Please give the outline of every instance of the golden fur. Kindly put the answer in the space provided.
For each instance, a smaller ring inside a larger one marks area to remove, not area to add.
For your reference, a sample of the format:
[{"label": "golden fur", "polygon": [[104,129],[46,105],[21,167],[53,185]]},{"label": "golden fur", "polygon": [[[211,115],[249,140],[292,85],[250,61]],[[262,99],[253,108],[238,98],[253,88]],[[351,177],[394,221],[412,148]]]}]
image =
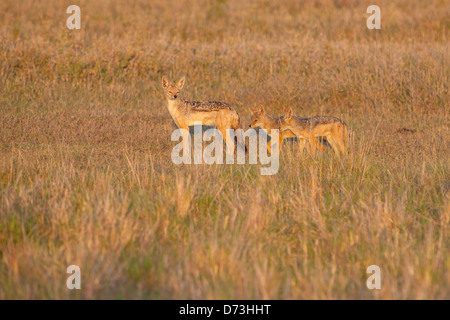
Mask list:
[{"label": "golden fur", "polygon": [[340,119],[328,116],[316,116],[308,118],[301,118],[292,115],[292,109],[288,108],[284,116],[279,118],[279,128],[281,132],[289,130],[297,136],[297,137],[309,142],[309,148],[311,153],[314,154],[318,142],[317,142],[316,137],[326,137],[327,141],[331,146],[337,155],[341,153],[345,154],[348,144],[348,140],[349,134],[347,125]]},{"label": "golden fur", "polygon": [[[190,126],[194,125],[194,122],[200,122],[204,125],[217,127],[225,141],[230,152],[234,146],[231,142],[232,138],[226,132],[227,128],[236,130],[241,128],[240,123],[240,118],[238,114],[232,107],[225,103],[214,101],[186,101],[180,98],[180,94],[185,82],[185,77],[181,78],[174,86],[166,77],[162,77],[162,84],[166,98],[168,102],[168,109],[175,123],[179,128],[188,130]],[[245,145],[242,137],[238,130],[236,134],[239,146],[245,149]]]}]

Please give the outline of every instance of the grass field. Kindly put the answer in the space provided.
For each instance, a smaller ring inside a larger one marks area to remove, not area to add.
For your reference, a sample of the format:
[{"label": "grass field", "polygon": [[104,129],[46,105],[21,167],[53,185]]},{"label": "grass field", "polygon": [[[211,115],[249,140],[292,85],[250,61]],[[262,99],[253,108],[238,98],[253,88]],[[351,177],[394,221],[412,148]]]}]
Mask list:
[{"label": "grass field", "polygon": [[[449,98],[450,57],[449,48],[450,4],[443,0],[354,1],[350,0],[274,1],[226,0],[105,1],[3,0],[0,9],[0,299],[333,299],[450,299],[450,112]],[[352,130],[351,154],[344,159],[335,158],[331,148],[313,158],[306,152],[299,154],[293,142],[283,145],[278,175],[260,176],[260,165],[174,165],[169,156],[175,143],[169,140],[175,126],[169,114],[161,85],[163,74],[174,80],[187,75],[183,98],[195,100],[216,100],[228,102],[239,112],[246,127],[255,106],[264,105],[268,114],[279,115],[290,105],[298,116],[329,115],[343,119]],[[66,8],[72,3],[81,6],[82,30],[66,29]],[[381,7],[381,30],[366,29],[366,8],[373,3]],[[80,265],[82,290],[66,289],[66,268],[70,265]],[[366,268],[372,264],[381,267],[382,290],[368,290]]]}]

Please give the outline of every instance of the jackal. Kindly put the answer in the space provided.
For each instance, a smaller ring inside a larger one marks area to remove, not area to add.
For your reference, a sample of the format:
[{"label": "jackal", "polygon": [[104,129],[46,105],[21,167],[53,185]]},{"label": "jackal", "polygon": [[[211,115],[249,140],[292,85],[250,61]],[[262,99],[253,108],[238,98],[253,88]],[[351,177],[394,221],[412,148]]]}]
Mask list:
[{"label": "jackal", "polygon": [[316,116],[308,118],[301,118],[292,115],[292,109],[289,107],[286,111],[285,115],[279,118],[279,129],[282,133],[286,130],[290,130],[299,138],[303,138],[303,145],[307,140],[309,143],[309,149],[313,155],[318,144],[317,143],[316,137],[326,137],[327,141],[338,156],[341,152],[344,154],[348,145],[349,132],[346,124],[340,119],[328,116]]},{"label": "jackal", "polygon": [[[254,128],[258,127],[266,131],[267,135],[271,136],[273,129],[279,129],[279,123],[280,119],[271,116],[265,113],[263,106],[259,106],[258,110],[254,111],[249,125],[250,128]],[[283,132],[279,132],[278,150],[280,151],[284,139],[291,137],[297,137],[289,129]],[[271,147],[273,142],[272,140],[267,143],[267,148],[270,154],[272,152]]]},{"label": "jackal", "polygon": [[[280,129],[280,121],[283,116],[279,117],[273,117],[265,113],[264,107],[260,106],[257,110],[253,112],[252,118],[249,127],[252,128],[258,127],[266,130],[267,134],[271,137],[271,131],[274,129]],[[284,139],[290,138],[294,138],[298,137],[290,130],[283,131],[280,130],[279,135],[278,147],[280,152]],[[271,154],[271,146],[274,141],[269,141],[267,145],[267,149]],[[300,144],[302,150],[305,143],[305,139],[300,139]],[[320,148],[323,152],[324,147],[321,143],[317,143],[316,147]]]},{"label": "jackal", "polygon": [[227,129],[232,129],[236,130],[236,134],[238,146],[246,150],[242,132],[240,124],[240,118],[237,112],[230,106],[226,103],[214,101],[186,101],[180,98],[180,94],[185,82],[185,77],[181,78],[174,86],[166,77],[162,77],[162,84],[168,103],[168,109],[175,123],[179,128],[189,130],[189,126],[194,125],[194,122],[200,122],[204,125],[210,126],[213,125],[217,127],[226,143],[229,152],[234,152],[234,143],[232,138],[227,131]]}]

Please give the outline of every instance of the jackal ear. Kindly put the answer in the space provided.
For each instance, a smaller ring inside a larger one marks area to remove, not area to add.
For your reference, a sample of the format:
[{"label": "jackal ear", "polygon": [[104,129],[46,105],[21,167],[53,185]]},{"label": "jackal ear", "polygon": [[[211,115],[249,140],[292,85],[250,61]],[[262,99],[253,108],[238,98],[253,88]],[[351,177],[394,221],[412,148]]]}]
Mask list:
[{"label": "jackal ear", "polygon": [[162,86],[165,90],[169,85],[169,82],[167,78],[164,76],[162,78]]},{"label": "jackal ear", "polygon": [[264,115],[265,111],[263,107],[264,106],[259,106],[258,113],[262,115]]},{"label": "jackal ear", "polygon": [[284,115],[285,120],[289,121],[292,117],[292,109],[289,107],[288,107],[285,112],[285,117]]},{"label": "jackal ear", "polygon": [[183,77],[178,81],[177,86],[180,91],[181,91],[184,85],[185,81],[185,77]]}]

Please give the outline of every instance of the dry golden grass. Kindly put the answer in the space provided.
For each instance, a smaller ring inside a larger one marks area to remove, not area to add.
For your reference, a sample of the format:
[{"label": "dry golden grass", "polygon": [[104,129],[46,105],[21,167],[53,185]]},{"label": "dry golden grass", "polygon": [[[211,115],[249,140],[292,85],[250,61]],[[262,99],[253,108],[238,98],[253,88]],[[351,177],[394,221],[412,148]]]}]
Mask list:
[{"label": "dry golden grass", "polygon": [[[126,1],[75,1],[82,9],[82,31],[70,31],[65,28],[67,1],[8,0],[0,2],[0,299],[133,298],[168,299],[176,298],[275,299],[323,298],[358,299],[450,298],[449,91],[449,1],[380,0],[382,31],[366,29],[366,2],[349,0],[281,1],[207,0]],[[282,149],[279,174],[260,177],[258,165],[175,166],[170,159],[170,134],[175,127],[166,108],[160,82],[162,74],[172,79],[188,75],[183,97],[198,100],[215,99],[231,103],[246,122],[254,105],[263,104],[270,114],[277,115],[290,105],[298,115],[326,114],[343,118],[352,129],[353,151],[346,160],[337,160],[330,150],[315,158],[299,154],[289,142]],[[375,263],[382,270],[382,289],[373,291],[366,289],[366,268]],[[81,266],[82,290],[66,290],[67,265]]]}]

